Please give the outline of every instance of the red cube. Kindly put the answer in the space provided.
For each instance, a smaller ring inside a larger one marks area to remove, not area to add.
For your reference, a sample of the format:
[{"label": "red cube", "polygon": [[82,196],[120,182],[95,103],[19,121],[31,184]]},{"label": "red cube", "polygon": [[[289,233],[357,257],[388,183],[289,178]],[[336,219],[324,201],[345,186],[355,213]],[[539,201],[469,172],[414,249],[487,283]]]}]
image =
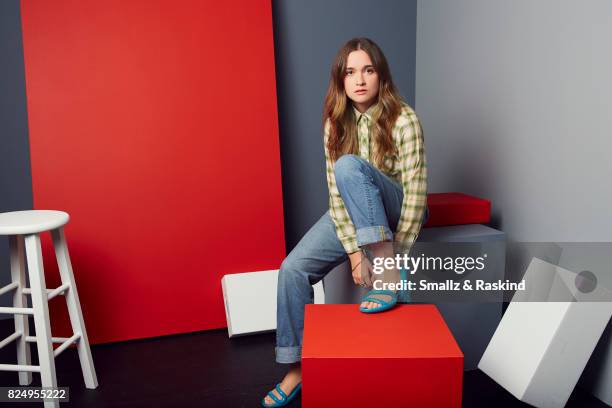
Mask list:
[{"label": "red cube", "polygon": [[384,313],[367,314],[360,312],[356,304],[334,304],[316,305],[308,304],[306,308],[302,355],[302,405],[307,408],[340,407],[345,406],[352,407],[461,407],[462,396],[463,355],[449,329],[435,306],[422,304],[400,305]]},{"label": "red cube", "polygon": [[427,227],[457,225],[488,223],[490,221],[491,205],[491,201],[466,194],[454,192],[449,193],[436,193],[428,194],[427,200],[429,212],[429,218],[427,222],[424,226]]}]

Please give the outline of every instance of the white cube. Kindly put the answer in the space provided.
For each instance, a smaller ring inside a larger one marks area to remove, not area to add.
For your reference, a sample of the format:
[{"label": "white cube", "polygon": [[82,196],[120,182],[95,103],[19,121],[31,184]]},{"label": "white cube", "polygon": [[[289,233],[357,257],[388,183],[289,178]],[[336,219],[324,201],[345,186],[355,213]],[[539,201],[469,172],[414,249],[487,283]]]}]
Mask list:
[{"label": "white cube", "polygon": [[[589,294],[581,293],[574,285],[576,274],[547,262],[534,258],[530,264],[524,277],[529,282],[539,281],[530,292],[522,293],[517,292],[505,313],[478,366],[484,372],[520,400],[537,407],[563,407],[567,401],[612,314],[612,303],[600,301],[587,301],[590,295],[593,300],[609,295],[603,287]],[[555,301],[546,301],[544,294]],[[560,301],[564,296],[566,301]]]},{"label": "white cube", "polygon": [[[229,337],[240,335],[251,334],[275,330],[276,325],[277,290],[278,270],[263,271],[242,273],[224,275],[222,279],[222,286],[228,333]],[[324,304],[324,295],[322,282],[313,285],[314,293],[314,303]]]}]

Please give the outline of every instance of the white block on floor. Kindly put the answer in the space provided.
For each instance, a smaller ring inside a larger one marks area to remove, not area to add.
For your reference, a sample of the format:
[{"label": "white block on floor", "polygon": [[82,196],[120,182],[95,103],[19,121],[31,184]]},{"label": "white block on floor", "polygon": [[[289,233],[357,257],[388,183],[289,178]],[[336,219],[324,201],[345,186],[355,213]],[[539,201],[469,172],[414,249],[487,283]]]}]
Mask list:
[{"label": "white block on floor", "polygon": [[[223,275],[222,286],[226,317],[229,337],[271,331],[276,329],[276,317],[277,295],[278,270],[263,271]],[[324,304],[324,295],[322,282],[313,285],[314,293],[314,303]]]},{"label": "white block on floor", "polygon": [[[577,290],[574,284],[576,274],[547,262],[534,258],[530,264],[524,277],[529,282],[537,281],[538,285],[529,292],[516,294],[506,311],[478,366],[484,372],[520,400],[538,407],[563,407],[567,401],[612,314],[612,302],[588,301],[610,295],[602,288],[586,294]],[[564,296],[566,301],[560,301]]]}]

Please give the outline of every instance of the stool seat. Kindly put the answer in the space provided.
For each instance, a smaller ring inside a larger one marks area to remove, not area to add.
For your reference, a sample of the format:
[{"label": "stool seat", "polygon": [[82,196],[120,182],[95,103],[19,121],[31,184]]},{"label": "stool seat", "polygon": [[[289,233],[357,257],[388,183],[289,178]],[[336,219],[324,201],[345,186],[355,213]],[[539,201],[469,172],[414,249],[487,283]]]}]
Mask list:
[{"label": "stool seat", "polygon": [[38,233],[55,229],[65,225],[69,220],[69,216],[66,212],[50,210],[28,210],[24,211],[19,211],[0,213],[0,235],[21,235]]}]

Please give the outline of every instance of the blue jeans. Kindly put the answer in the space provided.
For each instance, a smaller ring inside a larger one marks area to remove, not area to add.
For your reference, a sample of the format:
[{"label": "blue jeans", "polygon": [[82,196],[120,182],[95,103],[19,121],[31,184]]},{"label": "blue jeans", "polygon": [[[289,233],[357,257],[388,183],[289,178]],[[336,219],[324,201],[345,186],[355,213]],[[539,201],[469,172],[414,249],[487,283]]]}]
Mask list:
[{"label": "blue jeans", "polygon": [[[336,266],[345,261],[348,256],[336,234],[335,225],[327,211],[308,231],[281,264],[278,280],[277,301],[276,362],[281,363],[293,363],[301,360],[301,355],[305,304],[313,303],[313,292],[312,285],[319,281]],[[344,155],[335,162],[334,171],[337,186],[351,220],[355,226],[358,245],[361,247],[373,243],[393,239],[392,231],[396,229],[402,207],[403,189],[401,184],[387,176],[365,160],[355,155]]]}]

